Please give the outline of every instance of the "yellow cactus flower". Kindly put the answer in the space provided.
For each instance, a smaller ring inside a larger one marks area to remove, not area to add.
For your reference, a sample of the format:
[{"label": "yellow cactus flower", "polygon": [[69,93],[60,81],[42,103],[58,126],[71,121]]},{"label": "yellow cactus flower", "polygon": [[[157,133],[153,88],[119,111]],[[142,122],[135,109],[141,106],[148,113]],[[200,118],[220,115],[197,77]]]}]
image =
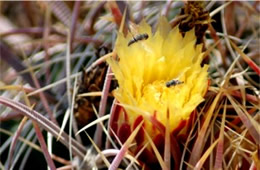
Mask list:
[{"label": "yellow cactus flower", "polygon": [[[200,66],[203,58],[202,45],[196,45],[196,39],[194,30],[187,32],[184,37],[179,32],[178,26],[172,29],[165,18],[161,18],[154,34],[151,28],[144,20],[133,30],[125,38],[122,33],[118,33],[118,38],[114,48],[119,59],[109,58],[108,62],[111,67],[116,79],[118,80],[119,87],[113,93],[116,98],[123,108],[117,118],[113,120],[116,128],[114,128],[120,139],[120,127],[124,129],[123,136],[128,136],[127,132],[131,133],[140,119],[144,120],[144,127],[153,140],[160,132],[159,128],[155,128],[153,120],[156,120],[160,125],[165,126],[167,119],[167,113],[169,113],[169,126],[171,133],[175,130],[183,120],[188,120],[191,114],[204,99],[203,97],[207,91],[208,81],[207,65]],[[143,35],[148,34],[148,37],[138,40],[134,37]],[[143,138],[138,143],[144,143],[145,139]]]}]

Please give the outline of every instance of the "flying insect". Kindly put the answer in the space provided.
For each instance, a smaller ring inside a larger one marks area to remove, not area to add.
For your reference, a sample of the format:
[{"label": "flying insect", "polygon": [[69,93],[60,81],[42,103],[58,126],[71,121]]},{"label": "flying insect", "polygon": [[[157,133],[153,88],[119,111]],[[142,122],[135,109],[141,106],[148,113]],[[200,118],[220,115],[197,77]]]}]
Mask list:
[{"label": "flying insect", "polygon": [[177,85],[185,83],[184,82],[176,79],[172,79],[174,80],[171,80],[167,82],[166,83],[166,87],[176,86]]},{"label": "flying insect", "polygon": [[139,34],[133,37],[133,39],[132,39],[128,42],[128,46],[132,45],[132,44],[142,40],[145,40],[149,38],[148,34],[146,33],[142,34]]}]

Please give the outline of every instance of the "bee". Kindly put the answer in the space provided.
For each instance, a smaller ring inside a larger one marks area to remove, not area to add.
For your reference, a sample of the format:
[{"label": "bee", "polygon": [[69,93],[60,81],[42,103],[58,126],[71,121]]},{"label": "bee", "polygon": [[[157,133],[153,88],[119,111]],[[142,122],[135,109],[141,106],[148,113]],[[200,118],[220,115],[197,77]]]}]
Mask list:
[{"label": "bee", "polygon": [[149,38],[148,34],[146,33],[142,34],[139,34],[134,37],[133,36],[133,40],[132,38],[128,43],[128,46],[132,45],[132,44],[142,40],[145,40]]},{"label": "bee", "polygon": [[174,79],[172,80],[171,80],[167,82],[166,83],[166,87],[176,86],[177,85],[185,83],[182,81],[176,80],[178,79]]}]

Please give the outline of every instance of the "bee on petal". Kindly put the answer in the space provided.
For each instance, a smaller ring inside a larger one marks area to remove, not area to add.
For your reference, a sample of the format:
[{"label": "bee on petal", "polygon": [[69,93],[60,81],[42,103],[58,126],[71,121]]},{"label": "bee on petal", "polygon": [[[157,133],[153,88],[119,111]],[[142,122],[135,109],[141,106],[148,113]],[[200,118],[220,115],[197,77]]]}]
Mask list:
[{"label": "bee on petal", "polygon": [[133,37],[133,39],[132,39],[128,42],[128,46],[132,45],[132,44],[142,40],[145,40],[149,38],[148,34],[146,33],[142,34],[139,34]]},{"label": "bee on petal", "polygon": [[184,82],[176,79],[172,79],[174,80],[171,80],[167,82],[166,83],[166,87],[176,86],[177,85],[185,83]]}]

